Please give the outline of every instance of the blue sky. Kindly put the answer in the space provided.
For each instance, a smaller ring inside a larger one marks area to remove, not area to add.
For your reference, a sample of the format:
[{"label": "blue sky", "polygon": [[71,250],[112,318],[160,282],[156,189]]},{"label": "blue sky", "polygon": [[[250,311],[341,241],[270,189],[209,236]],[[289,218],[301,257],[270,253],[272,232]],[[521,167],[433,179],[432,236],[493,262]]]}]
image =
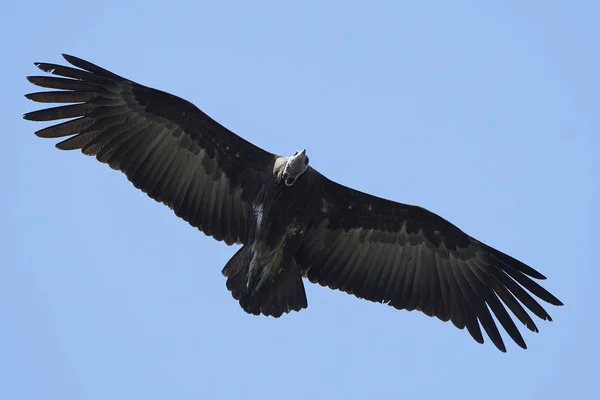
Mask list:
[{"label": "blue sky", "polygon": [[[0,24],[3,46],[3,189],[4,231],[0,288],[0,399],[221,399],[392,398],[543,398],[588,397],[596,388],[599,356],[597,307],[598,189],[600,30],[597,23],[600,2],[587,1],[287,2],[118,2],[47,1],[4,4]],[[128,78],[184,97],[245,138],[273,152],[287,154],[306,147],[313,166],[334,180],[377,195],[430,208],[476,237],[532,265],[548,277],[544,285],[567,305],[548,308],[555,322],[539,322],[540,334],[521,330],[530,348],[525,352],[507,340],[508,354],[499,353],[489,341],[479,346],[465,331],[415,312],[400,311],[307,283],[309,308],[277,320],[246,315],[226,290],[221,270],[236,249],[210,239],[131,186],[124,176],[79,153],[61,152],[32,133],[46,124],[23,121],[21,115],[38,107],[22,95],[36,90],[24,76],[38,73],[33,61],[62,62],[62,51],[85,58]]]}]

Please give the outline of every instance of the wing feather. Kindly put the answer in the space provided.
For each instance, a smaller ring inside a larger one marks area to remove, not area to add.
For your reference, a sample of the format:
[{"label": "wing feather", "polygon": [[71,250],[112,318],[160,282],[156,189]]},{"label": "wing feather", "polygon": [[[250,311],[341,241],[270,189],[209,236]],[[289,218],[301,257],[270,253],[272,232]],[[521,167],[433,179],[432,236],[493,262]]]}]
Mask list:
[{"label": "wing feather", "polygon": [[481,327],[499,350],[507,351],[494,317],[513,341],[522,348],[526,348],[526,344],[509,311],[531,331],[538,331],[528,311],[545,320],[551,320],[549,315],[533,296],[553,305],[563,305],[558,299],[532,279],[546,279],[533,268],[471,237],[446,220],[422,208],[393,202],[350,189],[329,180],[313,169],[309,169],[313,186],[326,207],[309,224],[306,237],[295,257],[306,277],[312,282],[344,291],[369,300],[388,304],[398,309],[417,310],[445,321],[450,321],[459,329],[466,329],[477,342],[484,343]]},{"label": "wing feather", "polygon": [[167,93],[138,84],[82,59],[64,54],[64,58],[74,67],[48,63],[35,63],[38,68],[54,76],[31,76],[27,79],[34,85],[53,90],[30,93],[25,97],[40,103],[72,103],[26,113],[23,118],[35,121],[51,121],[74,118],[37,131],[36,135],[43,138],[66,138],[55,146],[62,150],[80,149],[84,154],[95,156],[99,161],[123,172],[135,187],[147,193],[152,198],[169,206],[179,216],[205,233],[230,244],[246,242],[251,224],[251,202],[260,185],[263,173],[272,170],[275,155],[253,145],[222,126],[189,102]]}]

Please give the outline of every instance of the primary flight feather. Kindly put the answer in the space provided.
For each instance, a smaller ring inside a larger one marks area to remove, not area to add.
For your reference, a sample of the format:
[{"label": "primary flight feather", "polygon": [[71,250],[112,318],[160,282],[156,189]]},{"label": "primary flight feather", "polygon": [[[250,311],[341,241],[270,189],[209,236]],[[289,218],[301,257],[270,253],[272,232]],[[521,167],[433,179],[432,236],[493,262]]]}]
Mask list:
[{"label": "primary flight feather", "polygon": [[508,310],[531,331],[538,331],[530,313],[544,320],[552,319],[535,297],[553,305],[563,304],[535,281],[546,278],[529,266],[475,239],[441,217],[421,207],[403,204],[369,195],[333,182],[311,167],[305,150],[297,151],[288,157],[272,154],[237,136],[187,101],[168,93],[138,84],[79,58],[64,54],[65,59],[76,68],[48,63],[35,63],[40,69],[55,76],[31,76],[27,79],[35,85],[55,90],[27,94],[26,98],[43,103],[73,103],[28,113],[23,118],[35,121],[69,120],[37,131],[36,135],[45,138],[67,138],[55,145],[64,151],[77,149],[124,173],[136,187],[173,209],[176,215],[215,239],[242,246],[223,269],[228,289],[246,312],[277,317],[292,310],[298,311],[308,306],[302,278],[369,300],[388,304],[398,309],[417,310],[466,329],[477,342],[484,343],[481,326],[499,350],[507,351],[492,313],[512,339],[522,348],[526,345]]}]

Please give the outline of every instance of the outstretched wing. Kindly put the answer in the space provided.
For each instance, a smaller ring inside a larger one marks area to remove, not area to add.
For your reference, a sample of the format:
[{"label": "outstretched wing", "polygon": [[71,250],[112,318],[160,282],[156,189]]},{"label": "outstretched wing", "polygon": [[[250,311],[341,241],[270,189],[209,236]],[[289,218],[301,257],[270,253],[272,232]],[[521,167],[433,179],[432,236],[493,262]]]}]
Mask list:
[{"label": "outstretched wing", "polygon": [[35,121],[51,121],[68,118],[76,118],[38,131],[36,135],[45,138],[69,137],[55,146],[63,150],[81,149],[84,154],[96,156],[99,161],[125,173],[129,180],[152,198],[169,206],[179,216],[208,235],[228,243],[246,243],[252,214],[251,201],[259,186],[261,173],[273,165],[274,155],[244,140],[215,121],[188,101],[164,92],[138,84],[76,57],[64,55],[66,61],[81,69],[46,63],[35,63],[41,70],[57,76],[31,76],[27,79],[35,85],[56,90],[27,94],[26,98],[43,103],[77,103],[26,113],[23,118]]},{"label": "outstretched wing", "polygon": [[480,324],[499,350],[506,351],[502,338],[491,315],[491,310],[507,333],[520,347],[527,347],[506,307],[530,330],[537,332],[537,327],[525,308],[545,321],[552,319],[531,294],[551,304],[562,305],[559,300],[530,278],[545,279],[543,275],[525,264],[471,237],[446,220],[422,208],[393,202],[357,191],[338,184],[311,170],[316,187],[321,187],[322,209],[321,218],[309,225],[305,240],[296,256],[305,276],[312,282],[347,292],[372,301],[386,303],[398,309],[419,310],[430,316],[435,316],[444,321],[451,320],[460,330],[466,327],[476,342],[483,343]]}]

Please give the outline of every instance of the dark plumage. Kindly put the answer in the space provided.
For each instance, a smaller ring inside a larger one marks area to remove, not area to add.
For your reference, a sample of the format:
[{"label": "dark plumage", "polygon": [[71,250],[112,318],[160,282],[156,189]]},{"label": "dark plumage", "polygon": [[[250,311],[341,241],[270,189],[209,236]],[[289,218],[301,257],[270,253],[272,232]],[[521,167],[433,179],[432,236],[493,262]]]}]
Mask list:
[{"label": "dark plumage", "polygon": [[27,113],[24,118],[35,121],[75,118],[37,131],[37,135],[44,138],[67,137],[55,146],[63,150],[78,149],[123,172],[135,186],[174,210],[175,214],[215,239],[243,245],[223,269],[228,288],[246,312],[274,316],[308,307],[302,278],[373,301],[386,303],[398,309],[417,310],[466,329],[478,343],[483,343],[482,326],[498,349],[506,350],[492,313],[519,347],[527,347],[506,308],[531,331],[539,331],[527,310],[544,320],[552,319],[533,296],[554,305],[562,305],[560,301],[533,280],[546,278],[529,266],[471,237],[446,220],[420,207],[393,202],[354,190],[331,181],[311,167],[305,151],[298,151],[289,157],[272,154],[235,135],[190,103],[173,95],[135,83],[81,59],[65,55],[65,59],[77,68],[45,63],[35,63],[40,69],[56,76],[31,76],[27,79],[35,85],[56,90],[27,94],[26,98],[43,103],[76,103]]}]

